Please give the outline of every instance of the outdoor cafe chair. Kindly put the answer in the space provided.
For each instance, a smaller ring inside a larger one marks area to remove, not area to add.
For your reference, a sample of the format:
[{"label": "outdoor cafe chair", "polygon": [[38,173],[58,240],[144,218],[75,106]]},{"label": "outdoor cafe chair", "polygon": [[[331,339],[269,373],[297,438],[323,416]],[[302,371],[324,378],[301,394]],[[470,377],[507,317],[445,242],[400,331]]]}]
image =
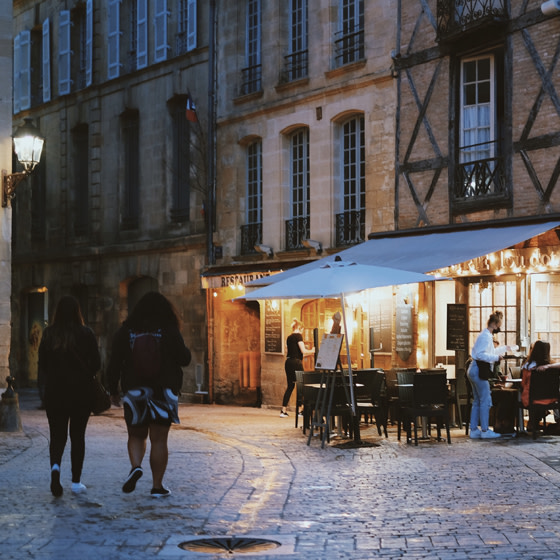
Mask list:
[{"label": "outdoor cafe chair", "polygon": [[[438,440],[441,439],[441,425],[445,425],[447,436],[447,441],[450,445],[449,393],[445,373],[417,373],[412,375],[412,394],[407,396],[407,400],[401,404],[402,423],[406,424],[407,438],[407,443],[411,442],[411,424],[414,424],[414,443],[418,446],[418,417],[427,417],[428,425],[431,418],[437,418],[437,430]],[[399,373],[399,392],[400,394],[401,377]],[[403,383],[403,389],[410,389],[405,386],[409,383]]]},{"label": "outdoor cafe chair", "polygon": [[322,375],[320,372],[312,372],[296,371],[296,410],[295,427],[298,428],[298,412],[302,409],[302,427],[304,435],[309,426],[316,404],[316,400],[318,392],[317,388],[308,386],[311,384],[320,384]]},{"label": "outdoor cafe chair", "polygon": [[560,408],[560,369],[552,368],[544,371],[531,370],[530,372],[525,371],[524,374],[530,373],[528,406],[520,405],[528,409],[533,439],[537,439],[539,425],[541,417],[543,420],[543,429],[546,430],[546,417],[548,410],[556,409]]},{"label": "outdoor cafe chair", "polygon": [[358,370],[356,373],[356,382],[364,386],[358,389],[356,399],[358,416],[365,415],[367,424],[367,418],[374,418],[377,428],[378,434],[388,436],[387,430],[388,414],[387,391],[386,392],[385,372],[380,369],[373,369],[369,370]]}]

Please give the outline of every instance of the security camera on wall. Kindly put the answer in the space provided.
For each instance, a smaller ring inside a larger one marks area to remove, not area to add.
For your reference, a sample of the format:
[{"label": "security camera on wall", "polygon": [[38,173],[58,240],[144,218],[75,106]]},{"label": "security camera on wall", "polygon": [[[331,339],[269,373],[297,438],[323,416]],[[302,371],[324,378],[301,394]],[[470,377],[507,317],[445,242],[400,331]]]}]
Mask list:
[{"label": "security camera on wall", "polygon": [[541,5],[541,10],[544,15],[557,15],[560,11],[560,0],[548,0]]},{"label": "security camera on wall", "polygon": [[302,244],[307,248],[314,249],[316,253],[320,254],[322,251],[322,246],[321,242],[311,239],[303,239]]},{"label": "security camera on wall", "polygon": [[273,256],[273,249],[270,247],[266,245],[260,244],[256,244],[255,246],[254,244],[254,249],[258,252],[263,254],[270,258],[274,257]]}]

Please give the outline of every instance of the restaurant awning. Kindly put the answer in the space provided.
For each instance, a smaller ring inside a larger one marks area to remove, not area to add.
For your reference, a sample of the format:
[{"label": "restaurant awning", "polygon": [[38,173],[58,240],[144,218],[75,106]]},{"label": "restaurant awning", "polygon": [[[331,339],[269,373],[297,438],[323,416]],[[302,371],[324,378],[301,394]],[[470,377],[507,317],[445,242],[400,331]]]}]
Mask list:
[{"label": "restaurant awning", "polygon": [[[421,229],[375,234],[366,242],[356,245],[337,253],[343,261],[382,266],[417,272],[426,273],[461,263],[511,247],[560,226],[560,218],[548,221],[521,223],[506,225],[498,222],[435,228],[424,231]],[[247,284],[252,287],[260,286],[273,283],[322,265],[323,258],[267,278],[263,278]]]}]

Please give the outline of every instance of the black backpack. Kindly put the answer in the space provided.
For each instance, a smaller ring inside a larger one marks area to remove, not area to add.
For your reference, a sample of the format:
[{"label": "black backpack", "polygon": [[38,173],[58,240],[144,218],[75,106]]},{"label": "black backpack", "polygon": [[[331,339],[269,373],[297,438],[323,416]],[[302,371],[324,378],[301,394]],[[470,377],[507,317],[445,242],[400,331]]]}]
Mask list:
[{"label": "black backpack", "polygon": [[160,328],[156,330],[147,332],[129,330],[129,338],[132,355],[132,366],[135,375],[142,379],[148,380],[153,380],[158,378],[161,372],[162,366],[162,333]]}]

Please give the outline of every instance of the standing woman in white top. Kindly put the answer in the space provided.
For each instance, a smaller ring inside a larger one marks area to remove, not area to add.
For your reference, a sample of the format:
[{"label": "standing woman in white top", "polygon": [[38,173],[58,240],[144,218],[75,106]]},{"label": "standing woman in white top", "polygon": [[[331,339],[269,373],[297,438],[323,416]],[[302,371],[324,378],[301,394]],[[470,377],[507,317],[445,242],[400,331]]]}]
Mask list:
[{"label": "standing woman in white top", "polygon": [[509,346],[501,346],[495,347],[493,341],[493,335],[499,333],[504,314],[500,311],[496,311],[489,316],[486,328],[478,336],[472,349],[471,355],[473,359],[468,371],[468,376],[472,387],[473,397],[470,419],[470,438],[475,439],[488,439],[499,438],[501,435],[489,429],[489,413],[492,403],[489,380],[480,378],[477,360],[489,363],[491,367],[502,358],[506,351],[515,349]]}]

